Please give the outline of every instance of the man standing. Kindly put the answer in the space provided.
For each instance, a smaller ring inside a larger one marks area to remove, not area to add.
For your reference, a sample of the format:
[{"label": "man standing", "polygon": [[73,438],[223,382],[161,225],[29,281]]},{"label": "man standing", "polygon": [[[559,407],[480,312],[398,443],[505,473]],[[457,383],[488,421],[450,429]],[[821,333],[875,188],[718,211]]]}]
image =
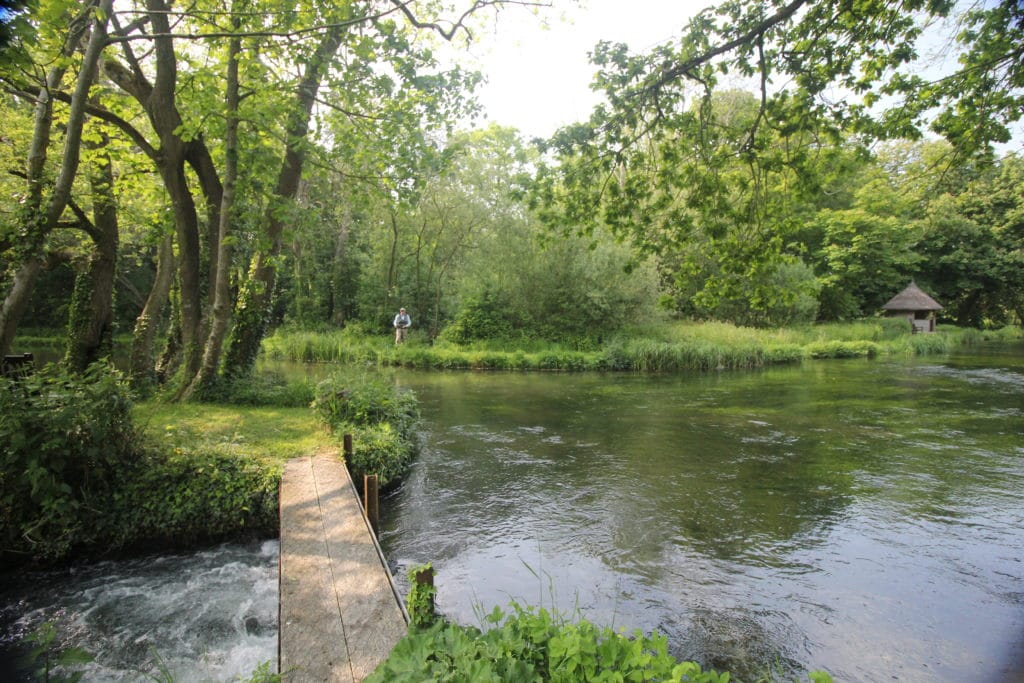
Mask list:
[{"label": "man standing", "polygon": [[406,312],[406,308],[400,308],[399,313],[394,317],[393,325],[396,331],[395,341],[396,345],[402,343],[405,339],[407,329],[411,324],[411,318]]}]

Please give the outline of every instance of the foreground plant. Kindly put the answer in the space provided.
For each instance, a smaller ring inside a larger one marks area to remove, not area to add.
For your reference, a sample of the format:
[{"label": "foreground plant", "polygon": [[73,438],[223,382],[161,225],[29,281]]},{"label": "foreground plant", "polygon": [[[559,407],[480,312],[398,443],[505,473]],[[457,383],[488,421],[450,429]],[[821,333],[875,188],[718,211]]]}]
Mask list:
[{"label": "foreground plant", "polygon": [[[605,627],[598,627],[583,619],[570,624],[555,613],[513,603],[509,614],[496,607],[485,619],[492,627],[486,631],[440,621],[425,629],[412,627],[406,637],[396,645],[391,654],[368,679],[368,683],[400,681],[545,681],[560,682],[583,681],[652,681],[702,683],[728,683],[732,678],[728,672],[705,671],[697,662],[677,660],[668,653],[667,638],[657,634],[646,636],[639,629],[628,635]],[[821,672],[812,672],[808,678],[815,683],[831,683],[831,676]]]}]

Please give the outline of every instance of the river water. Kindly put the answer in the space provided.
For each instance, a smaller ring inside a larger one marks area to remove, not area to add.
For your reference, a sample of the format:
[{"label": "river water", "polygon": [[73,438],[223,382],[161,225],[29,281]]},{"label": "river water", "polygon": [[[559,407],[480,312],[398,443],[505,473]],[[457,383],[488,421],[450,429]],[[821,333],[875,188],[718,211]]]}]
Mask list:
[{"label": "river water", "polygon": [[[755,371],[661,376],[620,374],[396,373],[396,382],[418,391],[424,417],[423,451],[407,481],[383,499],[381,543],[401,583],[407,566],[429,561],[436,567],[440,611],[463,624],[480,624],[479,613],[515,600],[579,614],[602,625],[665,633],[674,655],[755,678],[768,667],[787,678],[805,669],[826,669],[840,681],[1024,681],[1024,347],[1001,347],[978,354],[939,359],[824,361]],[[276,660],[277,543],[226,546],[187,555],[149,557],[27,577],[0,587],[0,662],[16,654],[18,639],[45,620],[57,623],[63,644],[81,646],[98,657],[86,670],[86,681],[146,680],[164,666],[181,682],[246,677],[260,662]],[[316,377],[328,368],[298,368]],[[17,680],[0,666],[0,680]]]},{"label": "river water", "polygon": [[430,560],[436,568],[439,610],[459,622],[479,625],[479,614],[514,600],[580,614],[596,623],[665,633],[675,655],[752,676],[768,667],[786,676],[807,669],[828,669],[839,681],[1024,681],[1024,349],[1004,347],[989,354],[944,359],[827,361],[755,371],[696,375],[401,373],[397,381],[418,391],[425,420],[424,449],[409,479],[383,501],[381,543],[400,580],[407,566]]},{"label": "river water", "polygon": [[247,544],[229,544],[193,553],[90,564],[63,571],[30,574],[0,589],[0,681],[36,681],[19,661],[26,651],[21,639],[46,621],[57,627],[59,647],[81,647],[91,654],[96,661],[74,670],[84,672],[84,682],[165,680],[161,672],[169,672],[178,683],[233,680],[237,677],[247,678],[260,663],[269,661],[276,672],[278,601],[278,541]]}]

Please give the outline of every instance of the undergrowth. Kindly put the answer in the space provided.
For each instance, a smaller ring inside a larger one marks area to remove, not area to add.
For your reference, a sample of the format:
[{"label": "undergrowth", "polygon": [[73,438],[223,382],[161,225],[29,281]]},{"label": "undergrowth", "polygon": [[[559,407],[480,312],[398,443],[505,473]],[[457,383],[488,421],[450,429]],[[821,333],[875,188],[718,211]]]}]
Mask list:
[{"label": "undergrowth", "polygon": [[419,418],[418,400],[413,392],[399,389],[379,378],[356,374],[335,374],[318,385],[313,407],[319,419],[339,438],[346,434],[353,435],[353,452],[347,463],[352,476],[358,485],[366,474],[376,474],[382,488],[397,481],[406,473],[416,453],[416,428]]},{"label": "undergrowth", "polygon": [[276,534],[280,462],[212,448],[175,446],[143,434],[135,428],[127,383],[117,370],[99,363],[82,375],[69,374],[52,364],[17,380],[0,378],[0,487],[0,568],[27,563],[59,563],[74,557],[106,555],[132,549],[188,547],[245,535],[267,536]]},{"label": "undergrowth", "polygon": [[[544,608],[524,607],[512,602],[509,614],[496,607],[485,619],[488,626],[486,630],[439,621],[426,628],[411,627],[407,635],[396,645],[387,659],[365,680],[369,683],[425,681],[464,681],[483,682],[530,681],[566,683],[580,681],[648,681],[706,683],[728,683],[732,678],[728,672],[705,671],[697,662],[677,660],[668,653],[667,638],[658,634],[645,635],[639,630],[628,633],[597,626],[583,619],[571,622]],[[808,674],[813,683],[830,683],[831,677],[822,671]]]}]

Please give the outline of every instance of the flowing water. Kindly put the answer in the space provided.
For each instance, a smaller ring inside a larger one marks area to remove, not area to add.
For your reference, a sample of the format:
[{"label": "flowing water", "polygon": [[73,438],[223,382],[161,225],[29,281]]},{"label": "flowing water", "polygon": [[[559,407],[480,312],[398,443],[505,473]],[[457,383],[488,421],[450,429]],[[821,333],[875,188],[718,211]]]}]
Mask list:
[{"label": "flowing water", "polygon": [[160,672],[169,672],[178,683],[233,680],[237,677],[247,678],[260,663],[270,661],[276,671],[278,596],[278,541],[268,541],[249,545],[230,544],[190,554],[149,557],[81,566],[67,571],[29,574],[3,587],[0,598],[0,681],[34,681],[18,660],[26,651],[20,640],[46,621],[56,626],[60,647],[81,647],[96,659],[82,669],[85,681],[121,681],[162,680]]},{"label": "flowing water", "polygon": [[675,655],[751,675],[769,668],[786,674],[822,667],[841,681],[1005,681],[1024,676],[1024,351],[1003,348],[1002,353],[921,360],[823,361],[757,371],[697,375],[401,373],[397,381],[418,391],[425,419],[424,449],[408,481],[382,501],[382,545],[400,580],[407,566],[430,560],[437,571],[438,608],[451,619],[479,625],[479,613],[515,600],[579,613],[596,623],[664,632]]},{"label": "flowing water", "polygon": [[[401,582],[406,566],[431,560],[436,568],[440,610],[462,623],[479,624],[478,612],[512,600],[577,612],[599,624],[664,632],[675,655],[753,676],[767,667],[786,675],[813,668],[827,669],[840,681],[1018,681],[1024,673],[1024,348],[1002,347],[984,355],[914,360],[824,361],[750,372],[662,376],[614,374],[397,373],[397,381],[418,391],[425,419],[424,449],[407,481],[382,501],[382,544]],[[86,681],[146,680],[165,666],[181,682],[246,677],[260,662],[276,660],[277,543],[229,545],[193,554],[108,562],[22,578],[0,586],[0,665],[19,651],[18,640],[45,620],[57,624],[62,644],[83,647],[98,659],[86,669]],[[319,376],[330,369],[305,367],[297,371]],[[0,680],[20,680],[1,665]]]}]

